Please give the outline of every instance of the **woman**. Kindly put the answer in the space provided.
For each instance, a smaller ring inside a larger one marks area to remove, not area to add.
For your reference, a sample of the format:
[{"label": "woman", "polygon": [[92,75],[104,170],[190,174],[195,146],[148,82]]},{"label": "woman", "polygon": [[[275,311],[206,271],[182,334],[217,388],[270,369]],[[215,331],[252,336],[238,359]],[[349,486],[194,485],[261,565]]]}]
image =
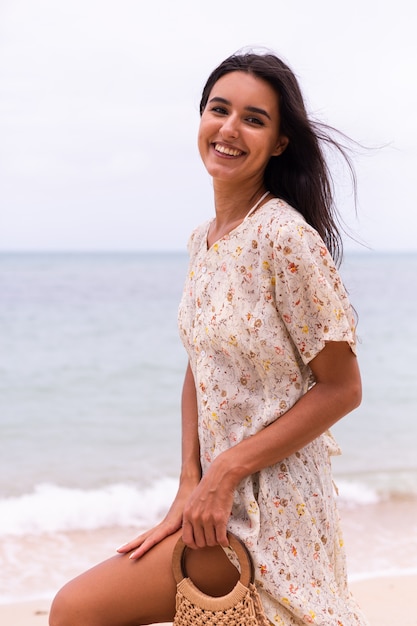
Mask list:
[{"label": "woman", "polygon": [[50,626],[123,626],[171,621],[174,614],[175,585],[171,571],[171,553],[180,533],[189,547],[187,569],[195,583],[208,593],[225,594],[235,582],[238,573],[223,549],[228,546],[226,531],[231,530],[243,540],[252,554],[256,571],[256,584],[270,622],[281,626],[306,624],[362,626],[367,623],[348,591],[343,546],[331,479],[330,456],[339,450],[327,429],[361,402],[361,385],[355,350],[354,318],[333,260],[341,256],[341,240],[335,225],[330,181],[320,144],[325,141],[335,144],[320,127],[308,120],[299,88],[292,71],[274,55],[241,54],[228,58],[210,76],[202,94],[198,150],[214,185],[215,218],[195,230],[189,242],[190,265],[179,313],[180,332],[189,356],[182,397],[182,468],[178,493],[163,522],[118,549],[120,554],[73,580],[60,591],[52,606]]}]

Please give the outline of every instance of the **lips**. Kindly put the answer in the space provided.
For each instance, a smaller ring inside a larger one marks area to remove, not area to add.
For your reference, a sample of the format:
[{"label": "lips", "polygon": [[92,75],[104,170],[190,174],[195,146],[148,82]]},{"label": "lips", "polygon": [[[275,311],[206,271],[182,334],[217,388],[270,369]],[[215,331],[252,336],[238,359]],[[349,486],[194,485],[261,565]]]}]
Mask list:
[{"label": "lips", "polygon": [[244,152],[240,150],[235,148],[229,147],[216,143],[215,145],[214,143],[214,149],[218,152],[225,155],[229,156],[236,157],[240,156],[244,154]]}]

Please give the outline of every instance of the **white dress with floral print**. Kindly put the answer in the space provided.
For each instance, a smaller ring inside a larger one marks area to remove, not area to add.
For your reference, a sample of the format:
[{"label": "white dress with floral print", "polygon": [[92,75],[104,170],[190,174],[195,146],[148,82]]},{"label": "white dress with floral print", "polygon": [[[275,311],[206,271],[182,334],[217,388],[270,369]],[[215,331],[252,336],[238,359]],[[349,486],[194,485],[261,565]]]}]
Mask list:
[{"label": "white dress with floral print", "polygon": [[[180,333],[188,353],[197,391],[202,469],[204,473],[217,455],[276,420],[302,396],[313,382],[309,363],[322,349],[327,341],[346,341],[355,350],[354,320],[347,296],[331,257],[322,240],[297,211],[279,199],[273,199],[249,216],[237,228],[207,249],[208,221],[194,231],[189,242],[190,264],[179,312]],[[241,481],[236,491],[228,528],[245,542],[253,557],[256,573],[256,584],[269,619],[274,625],[364,626],[367,622],[348,591],[343,543],[335,501],[329,456],[340,452],[329,431],[289,457]]]}]

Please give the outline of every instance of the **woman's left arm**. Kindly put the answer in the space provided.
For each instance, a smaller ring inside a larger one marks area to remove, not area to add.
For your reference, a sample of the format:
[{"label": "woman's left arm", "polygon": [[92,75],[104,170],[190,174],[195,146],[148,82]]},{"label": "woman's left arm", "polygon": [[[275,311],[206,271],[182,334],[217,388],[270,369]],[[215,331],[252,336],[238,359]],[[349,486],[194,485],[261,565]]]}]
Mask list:
[{"label": "woman's left arm", "polygon": [[188,501],[183,520],[183,537],[188,546],[194,548],[218,544],[227,546],[226,527],[233,501],[233,494],[238,484],[243,478],[278,462],[299,450],[323,433],[341,418],[359,405],[361,400],[361,381],[357,360],[347,342],[328,342],[323,349],[309,364],[315,379],[315,384],[295,405],[279,418],[261,431],[224,452],[215,459]]}]

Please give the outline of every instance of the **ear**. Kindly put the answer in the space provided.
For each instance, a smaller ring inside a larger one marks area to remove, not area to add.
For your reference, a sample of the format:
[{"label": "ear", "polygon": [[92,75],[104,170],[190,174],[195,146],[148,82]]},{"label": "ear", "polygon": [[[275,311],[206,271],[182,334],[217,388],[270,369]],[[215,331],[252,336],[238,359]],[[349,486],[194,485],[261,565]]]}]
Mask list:
[{"label": "ear", "polygon": [[278,156],[282,154],[285,150],[289,143],[289,139],[288,138],[284,136],[280,136],[277,144],[274,150],[271,155],[272,156]]}]

